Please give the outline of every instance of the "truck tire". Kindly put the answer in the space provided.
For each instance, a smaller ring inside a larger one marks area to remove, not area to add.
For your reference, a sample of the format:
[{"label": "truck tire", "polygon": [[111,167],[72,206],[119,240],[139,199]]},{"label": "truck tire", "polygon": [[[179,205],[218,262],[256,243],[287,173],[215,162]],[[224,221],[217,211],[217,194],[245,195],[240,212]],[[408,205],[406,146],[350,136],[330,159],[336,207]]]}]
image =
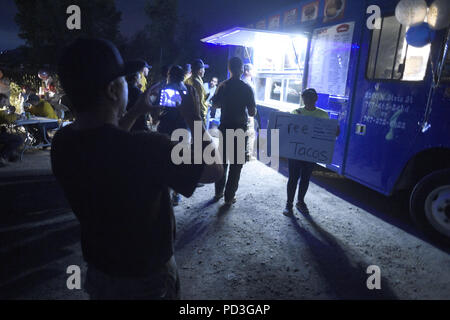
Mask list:
[{"label": "truck tire", "polygon": [[441,243],[450,245],[450,169],[443,169],[445,170],[436,171],[424,177],[418,182],[414,188],[410,198],[410,213],[413,220],[418,227],[429,237]]}]

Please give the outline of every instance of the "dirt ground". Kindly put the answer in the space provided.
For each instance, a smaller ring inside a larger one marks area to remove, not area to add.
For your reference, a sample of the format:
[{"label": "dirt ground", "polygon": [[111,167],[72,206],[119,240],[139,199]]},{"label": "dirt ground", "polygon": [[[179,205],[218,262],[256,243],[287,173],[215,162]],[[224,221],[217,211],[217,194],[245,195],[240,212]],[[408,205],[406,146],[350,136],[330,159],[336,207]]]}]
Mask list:
[{"label": "dirt ground", "polygon": [[[213,186],[206,186],[197,190],[192,199],[185,199],[177,210],[178,237],[176,249],[184,299],[370,299],[374,298],[403,299],[450,299],[450,255],[438,249],[397,227],[334,195],[312,182],[306,198],[311,212],[309,216],[304,216],[297,211],[292,219],[281,214],[285,204],[287,178],[258,162],[250,162],[244,168],[236,204],[229,210],[224,210],[221,202],[214,204],[209,201],[214,191]],[[369,275],[365,272],[370,265],[380,266],[382,282],[381,290],[372,291],[367,289],[366,282]]]},{"label": "dirt ground", "polygon": [[[450,299],[450,257],[446,248],[440,248],[423,240],[417,235],[408,218],[391,200],[348,180],[326,171],[315,172],[306,199],[311,212],[309,216],[304,216],[297,211],[292,219],[281,214],[285,204],[287,177],[256,161],[245,164],[237,197],[237,203],[227,210],[222,207],[223,202],[212,203],[213,184],[198,188],[191,198],[183,199],[175,211],[177,222],[176,256],[181,280],[182,298],[188,300],[207,299],[379,299]],[[79,265],[85,273],[79,242],[79,226],[70,210],[53,210],[26,213],[2,222],[0,226],[0,259],[6,262],[0,275],[0,297],[11,299],[87,299],[83,290],[68,290],[66,286],[66,270],[69,265]],[[366,284],[368,276],[366,269],[371,265],[377,265],[381,271],[381,290],[368,290]]]}]

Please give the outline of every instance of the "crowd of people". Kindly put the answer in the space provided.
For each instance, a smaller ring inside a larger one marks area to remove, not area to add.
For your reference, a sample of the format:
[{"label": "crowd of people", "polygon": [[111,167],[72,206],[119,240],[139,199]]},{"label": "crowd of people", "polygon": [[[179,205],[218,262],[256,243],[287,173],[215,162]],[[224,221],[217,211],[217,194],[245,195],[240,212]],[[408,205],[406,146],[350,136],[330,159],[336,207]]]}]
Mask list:
[{"label": "crowd of people", "polygon": [[[99,39],[79,39],[66,48],[58,66],[58,75],[74,120],[70,125],[59,128],[52,141],[51,157],[52,169],[81,225],[81,239],[83,256],[88,266],[85,288],[92,299],[179,299],[179,280],[174,254],[175,222],[173,207],[179,204],[181,196],[190,197],[197,187],[210,183],[215,183],[214,202],[224,198],[224,206],[229,207],[235,203],[241,172],[245,162],[254,159],[253,148],[255,137],[254,124],[256,112],[255,93],[252,65],[244,65],[239,57],[229,59],[228,68],[231,77],[221,83],[214,74],[207,83],[202,82],[208,65],[199,58],[184,66],[176,65],[162,66],[157,79],[150,84],[147,77],[151,66],[141,59],[124,62],[116,47],[108,41]],[[300,184],[297,208],[304,213],[309,213],[304,200],[313,167],[312,163],[289,159],[289,177],[285,215],[291,215],[296,187]],[[194,150],[210,150],[217,161],[210,163],[193,161],[176,165],[172,162],[172,152],[179,141],[171,141],[172,133],[179,128],[193,132],[200,122],[202,141],[191,139],[188,157],[194,159]],[[56,111],[48,101],[23,90],[28,112],[43,117],[58,118]],[[322,117],[328,114],[315,106],[318,94],[311,88],[303,93],[304,108],[300,108],[293,113]],[[243,164],[238,158],[240,146],[235,135],[233,155],[228,155],[226,130],[247,131],[244,147],[246,156]],[[177,91],[181,97],[174,108],[160,106],[160,95],[166,90]],[[217,147],[207,129],[211,119],[216,118],[220,114],[221,149]],[[10,141],[13,149],[23,142],[5,134],[2,129],[0,141]],[[2,150],[2,158],[13,158],[14,151],[9,147]],[[10,109],[1,118],[14,122],[14,110]],[[36,128],[36,136],[46,136]],[[8,97],[0,94],[3,104]]]},{"label": "crowd of people", "polygon": [[[57,129],[63,121],[71,121],[73,118],[69,108],[70,104],[67,99],[62,90],[58,90],[56,82],[49,74],[48,72],[43,70],[39,71],[38,76],[41,80],[41,84],[37,90],[32,88],[28,85],[23,85],[19,94],[15,98],[16,102],[15,106],[11,104],[12,99],[11,88],[12,82],[4,71],[0,69],[0,167],[4,167],[10,162],[14,162],[19,159],[18,154],[20,148],[26,140],[27,134],[31,145],[47,147],[51,142],[51,138],[48,133],[48,130]],[[32,118],[33,117],[41,117],[58,121],[28,125],[26,130],[17,130],[21,127],[18,123],[18,121]]]}]

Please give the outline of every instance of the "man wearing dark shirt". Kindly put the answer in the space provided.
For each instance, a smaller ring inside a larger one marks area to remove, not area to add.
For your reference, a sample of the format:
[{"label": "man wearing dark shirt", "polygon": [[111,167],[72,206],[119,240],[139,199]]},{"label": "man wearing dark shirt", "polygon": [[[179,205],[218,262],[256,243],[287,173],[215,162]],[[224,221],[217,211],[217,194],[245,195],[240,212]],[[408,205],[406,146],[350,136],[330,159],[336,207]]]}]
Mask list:
[{"label": "man wearing dark shirt", "polygon": [[[240,153],[245,155],[247,146],[245,141],[244,150],[239,150],[236,137],[234,140],[234,159],[227,159],[227,155],[226,148],[227,144],[226,140],[226,130],[231,129],[235,130],[242,129],[245,133],[247,130],[248,116],[255,116],[256,112],[256,106],[253,91],[249,85],[243,82],[240,78],[243,72],[243,64],[241,59],[235,57],[230,59],[228,67],[231,74],[231,78],[221,83],[218,88],[213,99],[213,106],[217,108],[221,108],[221,117],[219,129],[223,137],[223,143],[221,149],[223,153],[224,171],[222,178],[215,185],[215,200],[218,200],[225,195],[225,204],[229,206],[236,201],[235,196],[238,186],[243,163],[239,163],[238,154]],[[228,182],[227,177],[228,165],[229,167]],[[229,166],[227,161],[232,162]]]},{"label": "man wearing dark shirt", "polygon": [[[88,265],[85,288],[92,299],[175,299],[179,297],[179,283],[174,256],[175,219],[169,197],[169,187],[187,197],[191,196],[198,182],[213,183],[222,175],[222,165],[174,165],[171,155],[174,144],[168,137],[155,133],[128,133],[138,117],[153,110],[149,100],[150,90],[141,96],[129,112],[124,115],[128,94],[127,85],[124,77],[138,71],[124,65],[122,58],[116,47],[106,40],[94,39],[79,39],[66,48],[59,65],[59,76],[63,87],[70,99],[76,115],[76,121],[58,132],[53,140],[51,158],[53,171],[81,225],[81,240],[83,256]],[[179,109],[189,127],[193,130],[195,121],[202,121],[200,116],[193,108],[182,104]],[[202,145],[202,150],[212,142],[206,133],[207,142]],[[91,77],[92,72],[98,76]]]}]

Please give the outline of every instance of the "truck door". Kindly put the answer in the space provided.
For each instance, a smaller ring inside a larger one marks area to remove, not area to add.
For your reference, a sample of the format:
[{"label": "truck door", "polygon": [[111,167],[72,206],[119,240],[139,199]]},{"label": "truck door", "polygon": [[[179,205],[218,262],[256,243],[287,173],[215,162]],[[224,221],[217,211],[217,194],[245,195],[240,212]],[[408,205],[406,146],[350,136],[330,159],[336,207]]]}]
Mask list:
[{"label": "truck door", "polygon": [[418,49],[408,45],[405,38],[407,27],[400,24],[395,17],[393,11],[395,4],[395,0],[390,8],[384,8],[381,4],[382,12],[392,12],[383,17],[381,30],[364,28],[361,46],[361,55],[353,102],[348,145],[345,163],[344,174],[349,177],[385,194],[390,194],[395,182],[407,160],[409,150],[421,128],[419,124],[423,119],[426,108],[431,80],[429,69],[430,44]]}]

